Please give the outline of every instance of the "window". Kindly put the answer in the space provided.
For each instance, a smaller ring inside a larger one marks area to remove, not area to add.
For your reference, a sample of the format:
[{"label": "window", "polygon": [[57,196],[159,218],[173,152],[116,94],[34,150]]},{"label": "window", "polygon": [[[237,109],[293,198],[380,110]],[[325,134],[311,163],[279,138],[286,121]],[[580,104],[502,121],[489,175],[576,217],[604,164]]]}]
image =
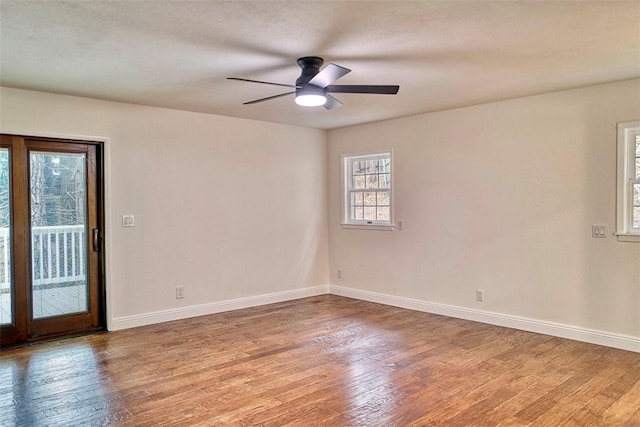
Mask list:
[{"label": "window", "polygon": [[391,152],[373,154],[344,156],[344,207],[343,222],[344,226],[370,226],[374,228],[391,229],[392,225],[392,163]]},{"label": "window", "polygon": [[640,242],[640,121],[618,123],[618,147],[617,180],[617,222],[616,233],[620,241],[631,241]]}]

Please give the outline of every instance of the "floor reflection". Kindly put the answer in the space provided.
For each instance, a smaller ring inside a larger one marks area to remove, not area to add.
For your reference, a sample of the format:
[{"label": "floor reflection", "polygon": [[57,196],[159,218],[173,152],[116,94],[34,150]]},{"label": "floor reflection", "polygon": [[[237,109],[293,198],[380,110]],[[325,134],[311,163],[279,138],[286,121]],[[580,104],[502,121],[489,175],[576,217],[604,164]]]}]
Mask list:
[{"label": "floor reflection", "polygon": [[57,426],[104,425],[109,415],[110,407],[108,380],[102,373],[100,362],[91,346],[85,343],[76,343],[59,347],[44,347],[12,358],[0,354],[0,426]]},{"label": "floor reflection", "polygon": [[[348,370],[349,386],[346,390],[345,417],[350,425],[383,425],[395,412],[395,400],[399,395],[394,376],[396,372],[395,365],[390,365],[386,361],[390,355],[399,351],[402,346],[402,341],[383,328],[379,328],[373,324],[367,324],[366,333],[362,333],[362,337],[352,340],[349,347],[342,350],[348,361],[346,365]],[[398,344],[396,348],[390,348],[389,342]]]}]

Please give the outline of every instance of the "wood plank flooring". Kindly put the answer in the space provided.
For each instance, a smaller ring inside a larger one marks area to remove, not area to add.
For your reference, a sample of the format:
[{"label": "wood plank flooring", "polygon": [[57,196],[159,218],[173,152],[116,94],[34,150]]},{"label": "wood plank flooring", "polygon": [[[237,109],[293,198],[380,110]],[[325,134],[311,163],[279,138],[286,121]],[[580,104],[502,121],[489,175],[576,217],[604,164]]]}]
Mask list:
[{"label": "wood plank flooring", "polygon": [[0,352],[0,426],[14,426],[396,426],[640,426],[640,354],[339,297],[327,295],[115,332],[87,336]]}]

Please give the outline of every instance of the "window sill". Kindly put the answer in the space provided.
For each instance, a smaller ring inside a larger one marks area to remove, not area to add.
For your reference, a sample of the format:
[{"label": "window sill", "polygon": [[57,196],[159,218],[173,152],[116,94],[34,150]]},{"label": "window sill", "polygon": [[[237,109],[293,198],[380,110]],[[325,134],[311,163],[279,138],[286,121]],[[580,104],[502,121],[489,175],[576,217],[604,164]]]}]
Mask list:
[{"label": "window sill", "polygon": [[344,229],[370,230],[381,231],[392,231],[395,229],[395,225],[391,225],[369,224],[356,224],[342,223],[341,226]]},{"label": "window sill", "polygon": [[633,242],[640,243],[640,235],[636,234],[616,234],[618,242]]}]

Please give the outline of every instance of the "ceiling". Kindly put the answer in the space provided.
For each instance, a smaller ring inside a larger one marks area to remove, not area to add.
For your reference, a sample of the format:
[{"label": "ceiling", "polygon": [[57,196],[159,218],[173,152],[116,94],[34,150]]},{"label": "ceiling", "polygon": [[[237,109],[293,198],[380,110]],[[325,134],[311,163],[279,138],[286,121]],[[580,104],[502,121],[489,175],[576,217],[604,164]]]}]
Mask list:
[{"label": "ceiling", "polygon": [[[0,0],[0,84],[4,86],[326,129],[333,128],[632,78],[640,77],[640,1],[322,1],[141,1],[50,1]],[[229,76],[293,84],[300,73],[296,58],[313,54],[353,70],[339,84],[399,84],[399,95],[335,94],[345,106],[332,110],[296,106],[292,95],[249,106],[241,103],[289,91],[281,87],[226,80]]]}]

